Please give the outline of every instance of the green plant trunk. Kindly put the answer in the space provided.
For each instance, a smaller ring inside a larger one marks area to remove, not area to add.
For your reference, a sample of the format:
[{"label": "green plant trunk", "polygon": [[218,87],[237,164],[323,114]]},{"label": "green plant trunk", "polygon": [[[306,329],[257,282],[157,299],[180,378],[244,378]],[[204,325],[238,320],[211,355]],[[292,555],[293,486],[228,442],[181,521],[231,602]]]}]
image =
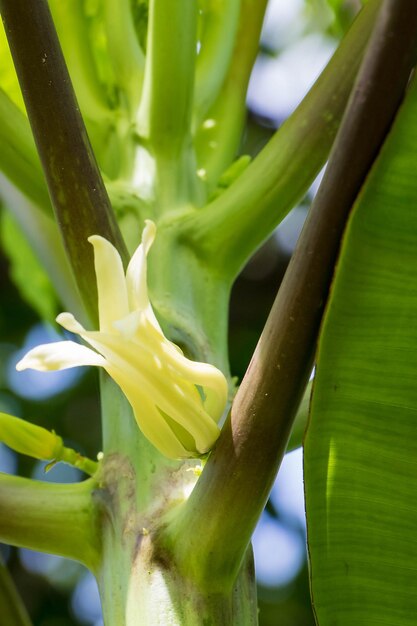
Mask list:
[{"label": "green plant trunk", "polygon": [[[139,532],[134,542],[126,542],[124,536],[112,536],[109,540],[99,583],[103,604],[104,626],[256,626],[258,622],[256,596],[256,589],[252,555],[249,554],[232,591],[224,594],[209,594],[195,587],[191,581],[179,576],[175,569],[165,562],[160,554],[156,557],[151,535],[144,535]],[[130,561],[129,569],[125,568]]]},{"label": "green plant trunk", "polygon": [[229,626],[257,626],[256,587],[252,553],[249,548],[246,558],[233,588],[221,593],[211,593],[197,587],[186,573],[179,573],[175,562],[169,552],[160,547],[159,535],[167,516],[186,500],[196,481],[195,461],[180,463],[162,460],[142,437],[132,418],[131,424],[129,457],[116,453],[108,453],[104,459],[100,486],[95,495],[102,512],[102,561],[97,577],[103,605],[104,626],[194,626],[198,625]]},{"label": "green plant trunk", "polygon": [[[167,548],[160,547],[168,542],[162,536],[168,519],[177,513],[186,502],[198,478],[202,466],[199,460],[171,461],[160,455],[142,435],[132,415],[131,409],[122,393],[104,373],[102,382],[104,456],[98,481],[100,485],[93,496],[101,517],[102,560],[96,574],[102,601],[105,626],[223,626],[257,626],[256,587],[252,553],[250,548],[234,585],[217,594],[198,587],[183,568],[180,573],[174,558]],[[208,585],[212,590],[216,585]]]}]

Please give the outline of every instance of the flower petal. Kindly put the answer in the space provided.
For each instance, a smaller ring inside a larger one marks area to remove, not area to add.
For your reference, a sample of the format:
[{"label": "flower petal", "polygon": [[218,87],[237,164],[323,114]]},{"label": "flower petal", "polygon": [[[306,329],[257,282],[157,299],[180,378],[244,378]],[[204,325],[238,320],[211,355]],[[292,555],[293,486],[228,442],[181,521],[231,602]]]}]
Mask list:
[{"label": "flower petal", "polygon": [[100,337],[108,337],[111,342],[118,341],[117,337],[113,334],[108,333],[108,334],[97,331],[87,331],[75,318],[71,313],[62,313],[57,316],[56,321],[64,328],[69,331],[82,337],[86,343],[87,343],[98,352],[101,353]]},{"label": "flower petal", "polygon": [[[188,438],[192,438],[194,442],[194,456],[208,452],[212,448],[220,433],[220,429],[212,418],[201,407],[199,411],[185,410],[181,411],[181,407],[177,406],[177,403],[173,403],[167,408],[171,411],[168,413],[164,411],[165,415],[171,419],[173,423],[178,425],[188,434]],[[183,409],[189,409],[188,405],[184,402]]]},{"label": "flower petal", "polygon": [[[79,333],[91,346],[105,357],[108,365],[106,369],[129,398],[134,411],[141,410],[143,396],[151,399],[152,404],[169,419],[168,426],[175,436],[184,429],[193,440],[193,455],[204,453],[211,448],[219,434],[218,422],[223,412],[227,399],[227,382],[221,371],[211,365],[189,361],[166,338],[144,319],[144,314],[137,310],[113,325],[121,332],[119,336],[110,333],[85,331],[68,313],[58,319],[65,328]],[[203,388],[204,401],[197,389],[196,384]]]},{"label": "flower petal", "polygon": [[142,236],[142,241],[132,257],[128,266],[126,277],[127,288],[130,310],[133,311],[138,309],[143,310],[149,305],[149,301],[147,285],[147,255],[155,237],[156,231],[156,225],[150,220],[145,220],[145,226]]},{"label": "flower petal", "polygon": [[113,326],[120,334],[125,340],[133,340],[135,335],[139,329],[142,319],[143,315],[142,311],[137,310],[130,313],[125,317],[113,323]]},{"label": "flower petal", "polygon": [[98,305],[99,311],[100,329],[110,333],[113,329],[111,323],[126,316],[129,311],[125,276],[121,259],[119,253],[113,245],[101,236],[96,235],[89,237],[88,241],[94,246],[94,258],[98,292]]},{"label": "flower petal", "polygon": [[164,352],[175,372],[185,380],[203,388],[205,396],[204,407],[217,423],[222,416],[227,403],[228,395],[228,385],[227,380],[221,371],[213,365],[200,362],[195,362],[185,357],[176,350],[176,345],[166,340],[162,347]]},{"label": "flower petal", "polygon": [[[206,410],[195,385],[174,376],[164,363],[155,361],[155,355],[150,354],[146,345],[139,346],[133,342],[121,342],[115,337],[102,334],[94,346],[106,356],[109,365],[107,370],[124,392],[135,412],[142,409],[143,398],[150,398],[153,406],[157,407],[161,412],[171,420],[170,429],[175,431],[175,424],[179,425],[193,440],[192,456],[205,453],[210,449],[218,437],[220,431],[215,420]],[[92,333],[86,333],[89,341]]]},{"label": "flower petal", "polygon": [[65,369],[77,366],[85,366],[87,365],[104,367],[107,363],[105,359],[94,351],[73,341],[62,341],[41,345],[36,347],[31,350],[17,363],[16,368],[19,372],[26,369],[32,369],[40,371],[52,371]]},{"label": "flower petal", "polygon": [[65,329],[75,334],[81,335],[87,331],[84,328],[75,318],[72,314],[67,312],[63,312],[56,317],[56,322],[62,326]]},{"label": "flower petal", "polygon": [[187,458],[191,456],[196,456],[196,454],[189,451],[181,444],[171,429],[162,416],[153,404],[143,393],[139,402],[133,403],[128,390],[124,390],[125,394],[133,408],[136,421],[144,436],[165,456],[172,459]]}]

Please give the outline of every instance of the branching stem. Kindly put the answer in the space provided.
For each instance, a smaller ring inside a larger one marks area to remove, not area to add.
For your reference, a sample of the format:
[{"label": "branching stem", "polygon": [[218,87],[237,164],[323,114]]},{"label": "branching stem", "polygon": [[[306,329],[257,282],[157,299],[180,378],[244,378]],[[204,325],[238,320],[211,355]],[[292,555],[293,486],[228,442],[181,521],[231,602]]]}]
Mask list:
[{"label": "branching stem", "polygon": [[186,0],[150,0],[148,32],[144,84],[137,122],[138,132],[155,162],[155,181],[158,197],[156,203],[159,211],[176,209],[194,200],[197,185],[196,170],[191,140],[191,126],[194,85],[194,78],[197,49],[197,3]]},{"label": "branching stem", "polygon": [[199,169],[204,171],[204,178],[209,192],[213,189],[221,175],[235,159],[240,143],[246,115],[246,94],[253,65],[259,50],[259,42],[262,26],[268,0],[241,0],[239,20],[234,48],[226,75],[217,98],[206,114],[206,121],[200,128],[196,137],[196,146]]},{"label": "branching stem", "polygon": [[219,440],[187,504],[168,527],[166,537],[185,573],[200,580],[203,587],[218,591],[233,583],[256,523],[265,504],[286,447],[293,419],[311,369],[319,327],[330,284],[342,234],[351,208],[389,130],[404,93],[414,61],[417,36],[417,6],[413,0],[385,0],[382,7],[331,155],[327,171],[251,362]]},{"label": "branching stem", "polygon": [[187,233],[199,254],[204,255],[208,263],[218,268],[223,276],[226,271],[232,281],[254,252],[304,194],[326,161],[337,131],[368,40],[381,4],[381,0],[371,0],[360,14],[319,79],[298,107],[254,160],[229,188],[197,214],[190,216]]},{"label": "branching stem", "polygon": [[98,566],[100,557],[100,543],[99,520],[94,504],[93,494],[98,485],[92,478],[77,484],[59,484],[42,482],[0,473],[0,540],[8,544],[61,555],[78,561],[95,571]]}]

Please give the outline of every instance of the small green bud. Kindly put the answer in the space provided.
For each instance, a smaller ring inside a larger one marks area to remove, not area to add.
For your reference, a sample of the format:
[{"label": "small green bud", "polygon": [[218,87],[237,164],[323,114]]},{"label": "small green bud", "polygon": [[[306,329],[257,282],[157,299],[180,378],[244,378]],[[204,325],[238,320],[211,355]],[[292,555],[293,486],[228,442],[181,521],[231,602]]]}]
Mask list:
[{"label": "small green bud", "polygon": [[222,188],[228,188],[243,172],[247,168],[251,161],[251,157],[248,155],[242,155],[232,163],[229,167],[221,176],[217,185]]},{"label": "small green bud", "polygon": [[67,463],[81,470],[90,475],[95,475],[99,464],[81,455],[74,450],[64,446],[62,438],[50,431],[19,418],[0,412],[0,441],[18,453],[24,454],[36,459],[50,461],[45,469],[47,473],[56,463],[61,462]]},{"label": "small green bud", "polygon": [[243,172],[251,162],[251,157],[248,155],[243,155],[232,163],[221,176],[218,181],[216,188],[212,192],[210,196],[209,201],[211,202],[221,195],[224,191],[232,185],[235,181]]},{"label": "small green bud", "polygon": [[4,413],[0,413],[0,441],[4,443],[9,447],[17,452],[42,460],[46,460],[55,459],[61,455],[63,448],[63,442],[61,437],[50,431],[19,418]]}]

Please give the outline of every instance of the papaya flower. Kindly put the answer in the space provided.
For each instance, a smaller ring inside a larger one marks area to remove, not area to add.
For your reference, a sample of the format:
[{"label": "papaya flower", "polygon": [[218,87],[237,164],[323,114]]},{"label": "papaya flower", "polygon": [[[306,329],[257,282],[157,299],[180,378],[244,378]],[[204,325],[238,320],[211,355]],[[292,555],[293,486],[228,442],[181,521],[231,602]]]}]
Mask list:
[{"label": "papaya flower", "polygon": [[131,405],[138,425],[142,432],[161,453],[170,458],[198,457],[208,452],[213,446],[220,432],[218,424],[226,405],[228,392],[227,381],[222,372],[212,365],[193,361],[185,357],[179,347],[165,337],[150,303],[147,285],[147,255],[155,237],[156,227],[152,221],[146,220],[141,243],[132,257],[125,274],[119,253],[110,242],[98,235],[90,236],[89,241],[93,246],[98,295],[99,331],[88,331],[69,313],[61,313],[56,320],[65,329],[80,336],[90,347],[71,341],[62,341],[38,346],[28,352],[16,366],[19,371],[29,368],[41,371],[51,371],[86,365],[103,367],[120,387]]}]

